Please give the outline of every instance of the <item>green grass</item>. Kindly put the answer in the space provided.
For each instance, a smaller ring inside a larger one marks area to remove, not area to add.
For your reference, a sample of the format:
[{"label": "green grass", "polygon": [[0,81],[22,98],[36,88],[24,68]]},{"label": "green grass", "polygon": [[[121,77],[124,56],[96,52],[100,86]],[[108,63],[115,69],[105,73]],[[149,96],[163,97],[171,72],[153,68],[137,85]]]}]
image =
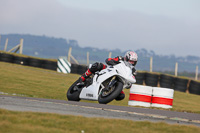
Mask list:
[{"label": "green grass", "polygon": [[14,93],[32,97],[50,98],[55,99],[66,99],[65,96],[65,91],[66,93],[68,87],[77,79],[78,75],[73,74],[67,75],[55,72],[55,71],[44,70],[42,69],[31,67],[23,66],[12,64],[0,62],[0,82],[1,86],[0,87],[0,91],[12,94]]},{"label": "green grass", "polygon": [[[10,95],[14,94],[19,95],[31,97],[44,98],[52,99],[67,100],[66,95],[67,90],[75,80],[77,80],[80,75],[74,74],[66,74],[58,73],[55,71],[48,70],[37,68],[12,64],[8,63],[0,62],[0,92],[8,93]],[[175,91],[174,95],[173,108],[168,110],[192,112],[196,113],[200,113],[200,95],[197,95],[191,94]],[[115,101],[115,100],[108,104],[113,105],[124,106],[128,106],[129,92],[128,88],[124,90],[124,91],[126,95],[125,99],[121,101]],[[96,101],[92,101],[82,100],[82,102],[92,102],[97,103]]]},{"label": "green grass", "polygon": [[88,118],[81,116],[62,115],[46,113],[39,113],[23,112],[9,111],[0,109],[0,133],[41,133],[82,133],[80,132],[89,133],[123,133],[121,132],[128,133],[134,133],[132,132],[141,133],[147,132],[150,133],[191,133],[195,133],[200,132],[200,128],[194,126],[176,125],[172,125],[164,123],[155,123],[143,121],[141,122],[136,122],[129,120],[112,119],[100,118]]}]

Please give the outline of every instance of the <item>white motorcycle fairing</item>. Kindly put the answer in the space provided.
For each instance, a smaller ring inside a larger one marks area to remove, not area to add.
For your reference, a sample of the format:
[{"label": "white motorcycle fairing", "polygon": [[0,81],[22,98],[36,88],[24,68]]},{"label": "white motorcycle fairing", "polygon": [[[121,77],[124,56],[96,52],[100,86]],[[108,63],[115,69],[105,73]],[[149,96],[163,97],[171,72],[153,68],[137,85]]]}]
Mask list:
[{"label": "white motorcycle fairing", "polygon": [[134,76],[132,75],[132,71],[130,67],[122,61],[118,64],[113,66],[109,66],[105,69],[104,69],[99,72],[95,73],[95,74],[93,78],[92,84],[90,86],[82,88],[81,92],[79,96],[80,99],[94,100],[98,100],[99,94],[101,91],[101,90],[105,88],[102,83],[106,80],[111,77],[116,76],[120,78],[124,85],[124,87],[128,84],[126,83],[130,83],[132,84],[136,82],[136,80]]}]

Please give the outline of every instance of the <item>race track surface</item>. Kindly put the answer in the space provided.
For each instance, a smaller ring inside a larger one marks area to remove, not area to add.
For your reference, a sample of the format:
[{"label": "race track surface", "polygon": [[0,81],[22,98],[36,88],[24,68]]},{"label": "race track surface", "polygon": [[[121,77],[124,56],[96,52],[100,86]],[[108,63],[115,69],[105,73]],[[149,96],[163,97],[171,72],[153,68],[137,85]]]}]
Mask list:
[{"label": "race track surface", "polygon": [[195,125],[200,127],[200,114],[181,112],[170,111],[164,110],[153,109],[134,107],[117,106],[100,104],[93,103],[77,102],[61,100],[48,99],[36,98],[24,97],[12,96],[4,95],[0,95],[0,108],[9,110],[22,111],[42,112],[49,113],[53,113],[71,115],[76,115],[88,117],[101,117],[105,118],[126,119],[136,121],[142,121],[161,122],[165,122],[171,124]]}]

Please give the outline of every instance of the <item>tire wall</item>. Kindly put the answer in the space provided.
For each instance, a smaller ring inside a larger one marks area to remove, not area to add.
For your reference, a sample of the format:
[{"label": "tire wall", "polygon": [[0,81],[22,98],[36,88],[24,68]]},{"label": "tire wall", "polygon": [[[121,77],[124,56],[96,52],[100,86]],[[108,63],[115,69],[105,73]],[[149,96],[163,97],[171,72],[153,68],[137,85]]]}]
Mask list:
[{"label": "tire wall", "polygon": [[152,73],[146,73],[145,79],[145,83],[147,86],[156,87],[158,86],[159,76],[158,74]]},{"label": "tire wall", "polygon": [[0,61],[11,63],[13,63],[14,56],[10,54],[2,53],[0,53]]},{"label": "tire wall", "polygon": [[174,77],[170,75],[162,74],[160,74],[160,78],[159,83],[160,83],[160,87],[165,88],[172,88],[173,86],[174,81]]},{"label": "tire wall", "polygon": [[143,85],[143,84],[145,80],[145,74],[147,73],[143,72],[137,72],[137,75],[135,76],[136,80],[136,84]]},{"label": "tire wall", "polygon": [[76,64],[71,64],[71,73],[75,73],[78,74],[78,66],[80,65]]},{"label": "tire wall", "polygon": [[26,57],[14,56],[13,63],[18,64],[25,65],[29,65],[28,58]]},{"label": "tire wall", "polygon": [[[53,70],[56,71],[58,66],[57,63],[57,61],[53,61],[45,59],[40,59],[32,57],[24,57],[19,55],[7,54],[9,53],[0,52],[0,61],[4,62],[13,63],[21,65],[31,66],[33,67],[37,67],[45,69]],[[80,75],[84,73],[88,68],[86,65],[71,64],[71,73],[80,74]]]},{"label": "tire wall", "polygon": [[190,78],[177,77],[173,76],[174,75],[152,73],[150,72],[138,72],[139,75],[136,75],[136,83],[134,84],[143,85],[141,84],[148,86],[154,87],[158,87],[172,89],[176,91],[184,92],[188,92],[192,94],[200,95],[200,81],[192,80],[188,79]]},{"label": "tire wall", "polygon": [[189,90],[188,88],[189,92],[190,93],[200,95],[200,82],[199,81],[191,80],[189,86]]},{"label": "tire wall", "polygon": [[177,91],[183,92],[187,92],[186,91],[188,88],[188,81],[190,80],[186,79],[177,77],[175,77],[174,82],[173,89]]}]

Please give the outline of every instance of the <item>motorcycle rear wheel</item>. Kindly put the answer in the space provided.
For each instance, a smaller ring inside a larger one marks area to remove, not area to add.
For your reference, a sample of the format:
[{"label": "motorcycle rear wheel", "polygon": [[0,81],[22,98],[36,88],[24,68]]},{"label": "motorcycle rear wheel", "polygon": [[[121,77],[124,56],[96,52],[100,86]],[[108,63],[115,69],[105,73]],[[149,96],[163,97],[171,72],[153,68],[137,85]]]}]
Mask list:
[{"label": "motorcycle rear wheel", "polygon": [[111,94],[107,95],[109,96],[105,96],[101,95],[104,93],[100,93],[99,97],[98,98],[98,102],[101,104],[106,104],[110,102],[116,98],[117,98],[117,97],[121,92],[123,88],[123,83],[119,82],[118,81],[115,85],[114,89]]},{"label": "motorcycle rear wheel", "polygon": [[68,100],[71,101],[80,101],[80,100],[79,96],[82,89],[83,88],[79,88],[76,90],[74,90],[74,87],[77,87],[77,85],[79,82],[79,80],[76,81],[72,84],[68,90],[66,95]]}]

